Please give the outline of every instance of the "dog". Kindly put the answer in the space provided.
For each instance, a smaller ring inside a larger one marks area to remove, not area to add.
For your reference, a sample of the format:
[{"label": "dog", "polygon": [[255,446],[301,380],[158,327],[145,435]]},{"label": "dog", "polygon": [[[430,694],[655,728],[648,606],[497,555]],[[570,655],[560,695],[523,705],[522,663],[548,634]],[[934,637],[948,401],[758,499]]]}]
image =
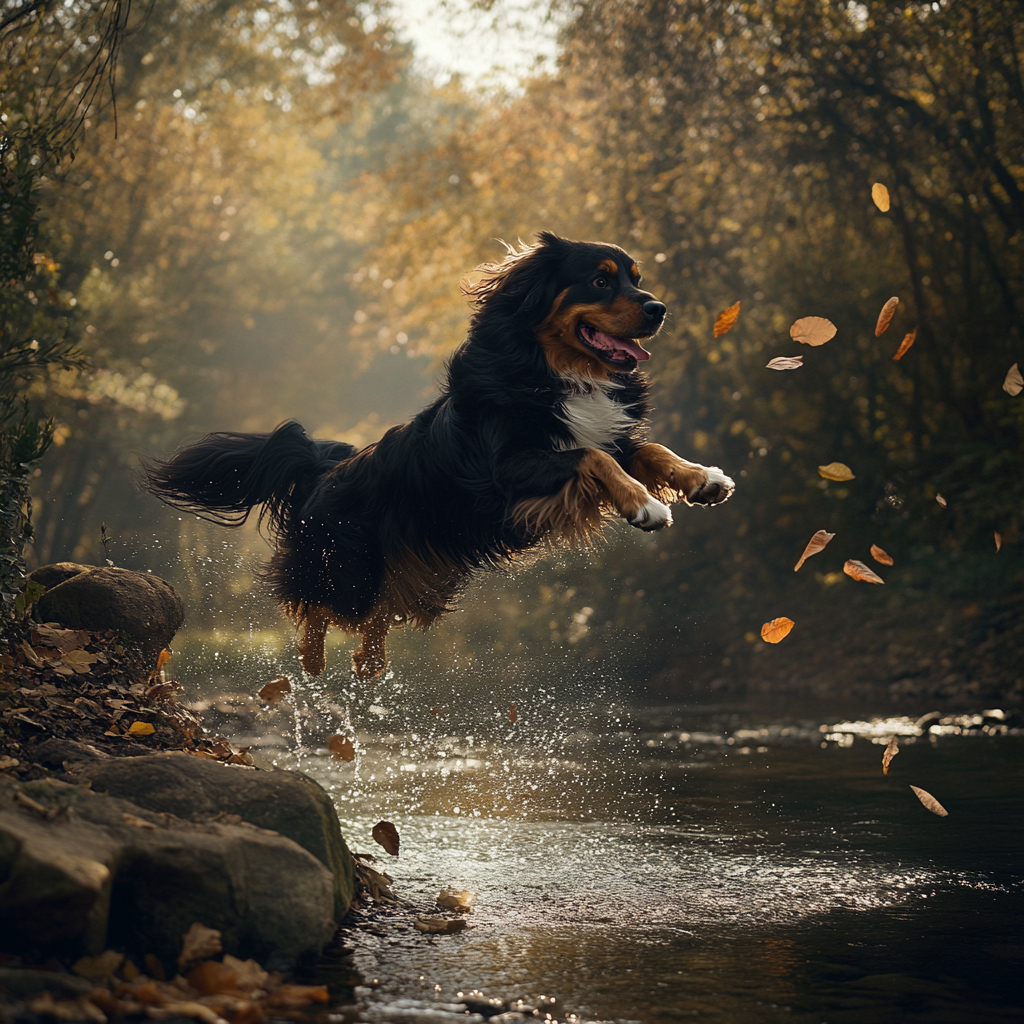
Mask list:
[{"label": "dog", "polygon": [[425,628],[453,607],[453,601],[478,570],[507,566],[523,553],[546,543],[587,543],[599,533],[608,516],[616,514],[638,529],[651,532],[672,525],[671,501],[714,506],[730,497],[735,483],[719,469],[692,463],[647,439],[650,384],[638,367],[651,356],[644,347],[665,325],[666,306],[642,288],[638,263],[617,245],[569,240],[544,231],[533,244],[510,245],[503,261],[478,267],[478,283],[462,286],[474,306],[467,339],[450,359],[438,398],[410,422],[393,428],[361,451],[345,443],[310,439],[296,421],[287,422],[268,434],[213,432],[164,461],[145,460],[142,488],[172,506],[224,525],[240,525],[258,505],[275,548],[265,575],[282,610],[297,624],[299,659],[311,676],[324,671],[326,630],[332,625],[362,638],[351,660],[356,677],[368,680],[387,671],[386,636],[392,627],[406,623]]}]

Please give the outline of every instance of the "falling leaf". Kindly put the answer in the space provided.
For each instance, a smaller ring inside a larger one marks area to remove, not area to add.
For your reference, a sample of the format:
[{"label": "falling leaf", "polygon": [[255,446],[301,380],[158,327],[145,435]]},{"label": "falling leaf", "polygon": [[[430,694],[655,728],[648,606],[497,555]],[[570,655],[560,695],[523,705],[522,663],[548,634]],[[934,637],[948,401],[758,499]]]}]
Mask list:
[{"label": "falling leaf", "polygon": [[443,909],[461,913],[471,913],[473,904],[478,894],[467,890],[459,891],[443,889],[436,901],[438,906]]},{"label": "falling leaf", "polygon": [[995,545],[997,554],[1001,548],[1002,544],[1002,536],[998,531],[994,531],[994,537]]},{"label": "falling leaf", "polygon": [[790,357],[784,357],[780,356],[772,359],[766,365],[766,367],[774,370],[787,370],[799,368],[803,367],[802,356]]},{"label": "falling leaf", "polygon": [[464,930],[468,925],[464,918],[449,919],[437,917],[422,917],[414,919],[414,925],[417,930],[426,934],[452,934]]},{"label": "falling leaf", "polygon": [[881,310],[878,317],[875,330],[875,337],[881,336],[888,328],[899,304],[899,299],[896,295],[886,301]]},{"label": "falling leaf", "polygon": [[878,209],[882,212],[888,212],[890,208],[890,199],[888,189],[884,184],[877,182],[872,185],[871,194],[872,199]]},{"label": "falling leaf", "polygon": [[1024,377],[1022,375],[1017,363],[1014,363],[1007,373],[1002,386],[1003,390],[1012,396],[1018,395],[1024,388]]},{"label": "falling leaf", "polygon": [[884,580],[862,562],[857,560],[846,560],[842,571],[855,580],[858,581],[884,585]]},{"label": "falling leaf", "polygon": [[713,329],[713,336],[717,338],[726,333],[734,326],[738,319],[740,312],[741,302],[738,301],[721,312],[716,319]]},{"label": "falling leaf", "polygon": [[900,360],[915,342],[918,328],[916,326],[912,331],[905,335],[897,351],[892,357],[894,361]]},{"label": "falling leaf", "polygon": [[942,805],[928,792],[918,787],[911,785],[910,787],[924,807],[933,813],[941,817],[948,816],[948,813]]},{"label": "falling leaf", "polygon": [[823,345],[834,337],[837,332],[835,325],[828,319],[816,316],[812,316],[799,319],[793,323],[790,329],[790,335],[797,342],[815,347]]},{"label": "falling leaf", "polygon": [[825,548],[835,535],[824,530],[819,530],[812,537],[807,544],[802,554],[794,567],[794,572],[798,571],[804,563],[806,559],[818,553]]},{"label": "falling leaf", "polygon": [[208,959],[222,951],[221,933],[217,930],[208,928],[195,921],[183,938],[183,947],[177,961],[179,968],[196,961]]},{"label": "falling leaf", "polygon": [[281,676],[264,685],[260,690],[257,695],[261,700],[268,704],[273,704],[279,702],[286,694],[290,693],[292,688],[290,678],[286,676]]},{"label": "falling leaf", "polygon": [[399,855],[400,838],[397,829],[392,823],[385,821],[379,821],[373,828],[371,834],[373,839],[384,848],[386,852],[395,857]]},{"label": "falling leaf", "polygon": [[827,465],[818,467],[819,475],[828,480],[839,482],[843,482],[855,479],[855,476],[847,465],[839,462],[834,462]]},{"label": "falling leaf", "polygon": [[517,711],[517,703],[512,703],[510,710],[509,719],[512,724],[516,723],[518,718]]},{"label": "falling leaf", "polygon": [[896,735],[892,736],[883,753],[882,762],[883,774],[887,775],[892,760],[899,752],[899,748]]},{"label": "falling leaf", "polygon": [[764,641],[768,643],[777,644],[788,635],[793,628],[795,624],[792,620],[786,617],[779,617],[764,624],[761,629],[761,636]]},{"label": "falling leaf", "polygon": [[128,735],[135,736],[146,736],[155,733],[155,727],[149,723],[141,721],[136,721],[128,728]]},{"label": "falling leaf", "polygon": [[351,741],[348,737],[341,735],[332,735],[326,742],[327,749],[333,757],[345,762],[351,762],[355,757],[355,752],[354,747]]},{"label": "falling leaf", "polygon": [[874,559],[881,564],[893,566],[894,561],[890,555],[878,546],[873,544],[870,549],[870,553]]},{"label": "falling leaf", "polygon": [[948,503],[946,499],[940,494],[936,494],[936,501],[941,507],[946,508]]}]

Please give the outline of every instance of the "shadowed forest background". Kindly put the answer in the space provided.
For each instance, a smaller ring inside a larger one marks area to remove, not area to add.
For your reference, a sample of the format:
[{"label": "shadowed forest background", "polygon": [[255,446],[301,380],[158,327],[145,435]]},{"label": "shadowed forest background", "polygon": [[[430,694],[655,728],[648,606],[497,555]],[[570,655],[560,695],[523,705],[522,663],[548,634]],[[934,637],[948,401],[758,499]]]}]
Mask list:
[{"label": "shadowed forest background", "polygon": [[[10,0],[0,6],[0,170],[3,176],[0,372],[5,396],[4,473],[30,472],[34,538],[25,553],[29,567],[63,559],[152,570],[173,581],[187,604],[188,643],[210,634],[291,638],[255,577],[266,548],[253,523],[232,534],[183,517],[134,492],[136,453],[162,454],[209,430],[264,431],[294,417],[312,434],[366,445],[425,405],[442,361],[463,339],[468,310],[458,281],[477,264],[503,255],[495,239],[528,239],[540,230],[621,244],[641,261],[646,286],[670,307],[669,329],[653,344],[654,440],[737,478],[734,498],[716,510],[679,508],[673,529],[648,537],[617,524],[593,553],[558,553],[511,576],[488,576],[428,636],[395,636],[395,668],[440,676],[454,665],[496,679],[528,677],[558,663],[613,676],[666,701],[725,694],[982,704],[1021,700],[1024,633],[1024,399],[1001,389],[1008,367],[1024,358],[1020,305],[1024,296],[1024,25],[1013,2],[849,3],[599,0],[532,11],[560,25],[558,61],[505,91],[426,77],[382,8],[333,0],[163,0],[159,4]],[[894,556],[882,588],[854,582],[840,571],[849,557],[869,562],[872,543]],[[788,326],[809,314],[832,319],[839,333],[821,349],[795,344]],[[52,443],[37,461],[26,457],[24,430],[52,419]],[[798,625],[778,647],[760,641],[761,623],[785,614]],[[837,537],[795,575],[796,558],[816,529]],[[892,328],[875,338],[877,312],[892,294],[901,299]],[[97,58],[111,63],[103,89],[75,83]],[[714,339],[715,315],[740,300],[738,325]],[[804,354],[804,366],[784,373],[764,368],[770,357]],[[838,460],[856,477],[829,483],[816,468]],[[893,203],[884,213],[871,202],[872,182],[885,183]],[[917,327],[916,343],[899,362],[892,360],[901,338]]]}]

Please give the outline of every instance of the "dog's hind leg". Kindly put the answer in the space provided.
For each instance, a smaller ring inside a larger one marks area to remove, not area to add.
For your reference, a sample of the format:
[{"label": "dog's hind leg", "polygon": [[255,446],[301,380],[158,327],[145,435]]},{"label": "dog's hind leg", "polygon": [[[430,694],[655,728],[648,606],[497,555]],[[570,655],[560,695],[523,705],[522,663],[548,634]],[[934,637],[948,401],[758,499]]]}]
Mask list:
[{"label": "dog's hind leg", "polygon": [[358,649],[352,654],[352,666],[355,676],[364,681],[369,681],[385,672],[388,664],[386,649],[386,639],[392,617],[383,605],[378,605],[370,615],[359,624],[361,643]]},{"label": "dog's hind leg", "polygon": [[298,617],[298,632],[297,643],[299,659],[305,672],[316,677],[323,672],[326,663],[325,646],[326,633],[330,619],[326,609],[318,605],[306,605],[302,609]]}]

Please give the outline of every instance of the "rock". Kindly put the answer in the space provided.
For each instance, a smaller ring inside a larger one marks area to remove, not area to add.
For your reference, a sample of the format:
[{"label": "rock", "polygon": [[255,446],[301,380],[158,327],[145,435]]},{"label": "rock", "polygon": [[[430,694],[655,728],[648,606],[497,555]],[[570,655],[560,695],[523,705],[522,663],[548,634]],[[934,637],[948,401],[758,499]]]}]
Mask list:
[{"label": "rock", "polygon": [[94,791],[103,791],[156,812],[164,812],[195,821],[205,821],[218,814],[233,814],[261,828],[280,833],[308,851],[332,873],[334,881],[333,910],[336,920],[342,920],[354,896],[354,864],[341,833],[336,810],[327,792],[308,776],[290,771],[259,771],[176,753],[162,753],[138,757],[122,757],[91,761],[79,771],[92,781]]},{"label": "rock", "polygon": [[0,778],[0,950],[41,959],[53,956],[76,958],[116,947],[139,959],[151,952],[172,968],[183,936],[195,921],[221,931],[225,952],[276,967],[287,967],[303,957],[316,955],[336,930],[333,916],[334,884],[330,871],[313,855],[292,840],[245,823],[196,823],[158,814],[130,802],[49,779],[23,784]]},{"label": "rock", "polygon": [[36,609],[44,621],[56,621],[67,627],[95,631],[114,630],[139,647],[145,657],[151,660],[170,643],[184,619],[183,605],[170,584],[153,575],[115,567],[89,567],[66,562],[40,567],[29,576],[48,588],[36,603]]}]

